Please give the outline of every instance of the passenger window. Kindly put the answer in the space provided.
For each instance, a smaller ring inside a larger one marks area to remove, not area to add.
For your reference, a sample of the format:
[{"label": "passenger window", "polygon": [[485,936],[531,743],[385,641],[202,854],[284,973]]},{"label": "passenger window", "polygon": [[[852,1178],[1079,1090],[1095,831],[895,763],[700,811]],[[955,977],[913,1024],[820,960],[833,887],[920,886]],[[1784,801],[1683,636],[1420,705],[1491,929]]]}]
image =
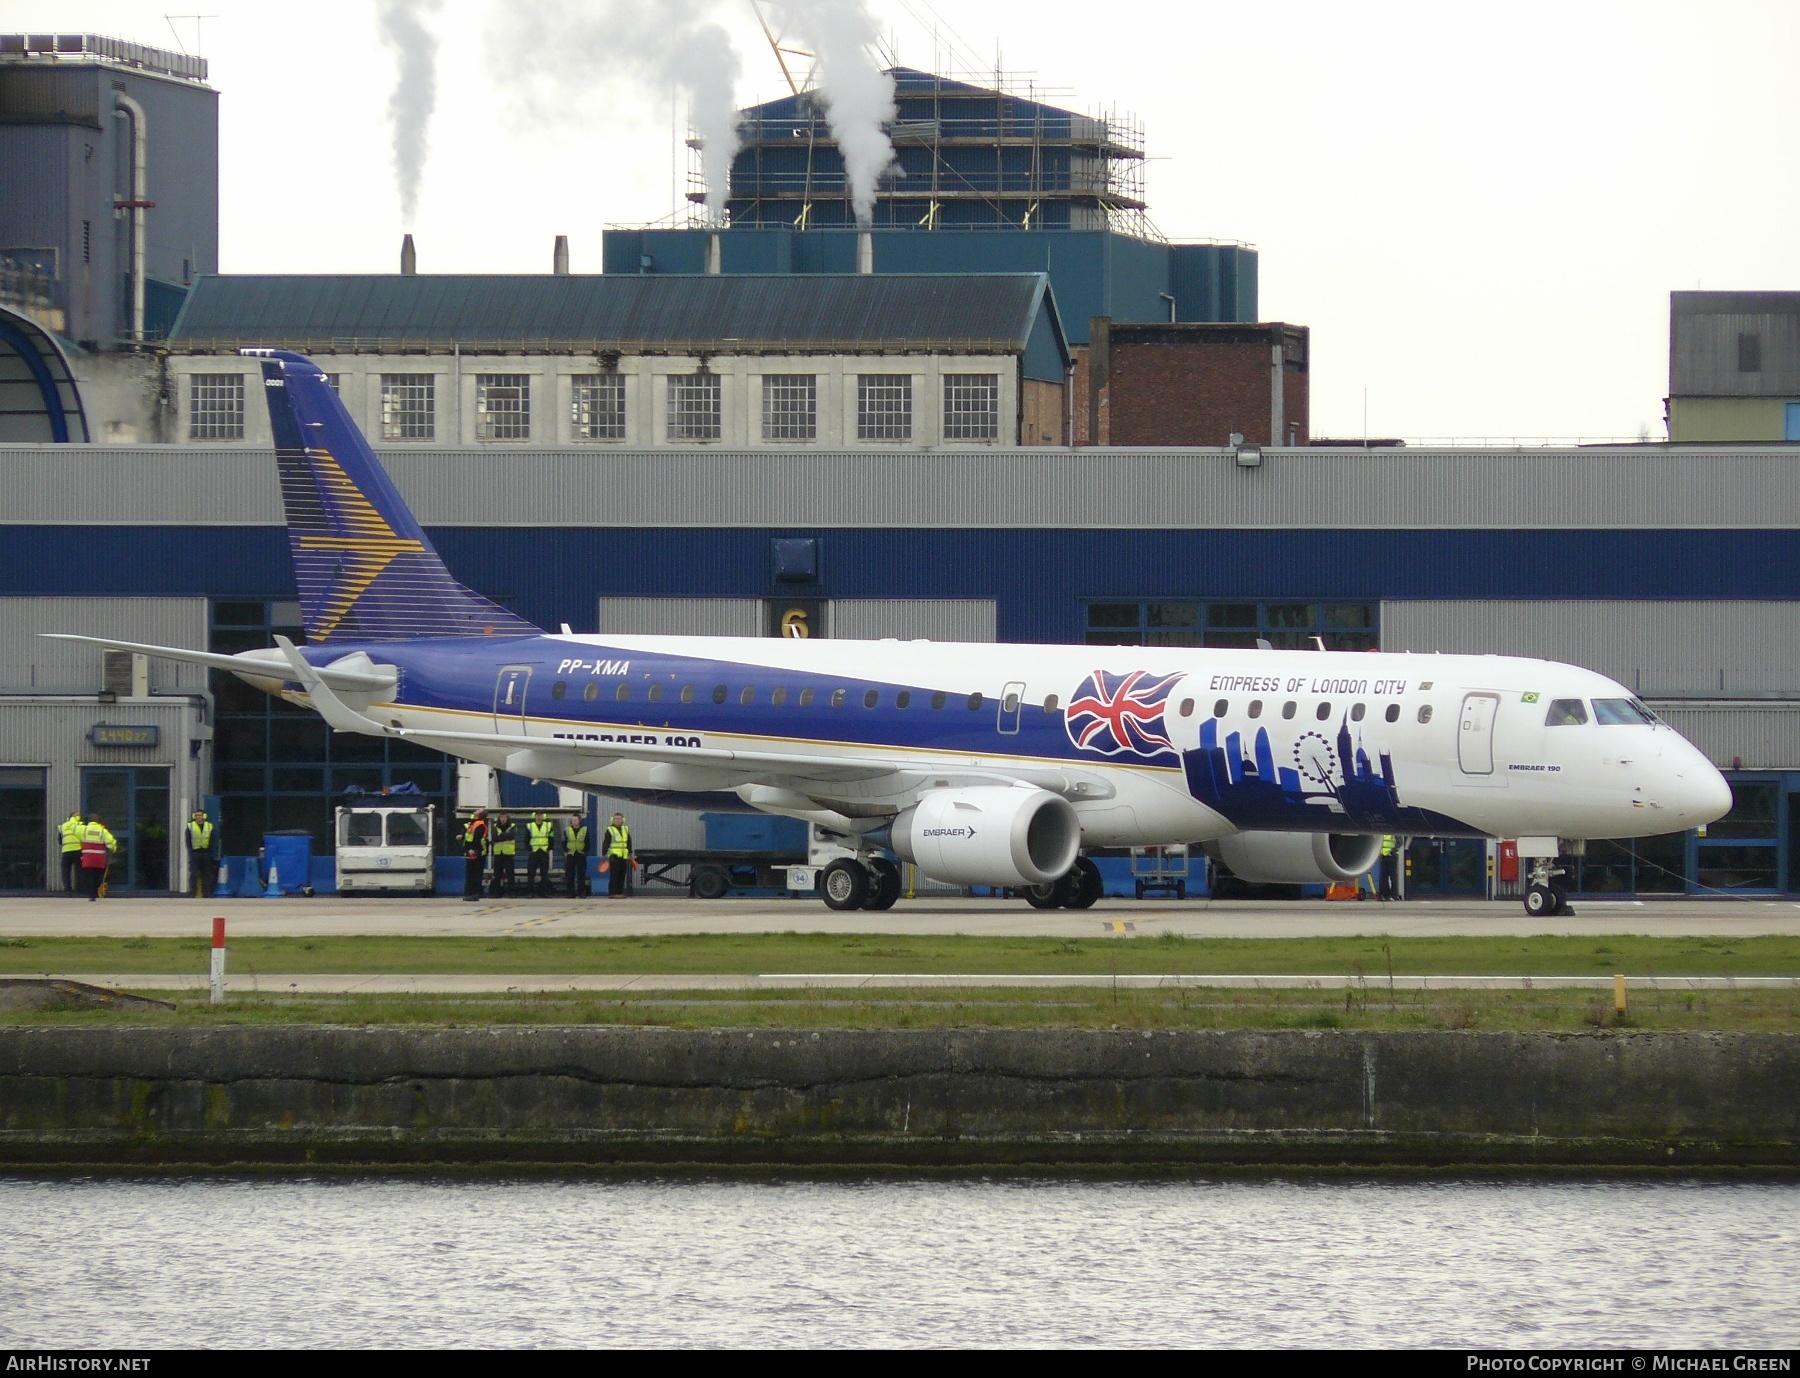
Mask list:
[{"label": "passenger window", "polygon": [[599,687],[597,681],[590,681],[584,688],[582,692],[582,696],[585,701],[592,702],[597,698]]},{"label": "passenger window", "polygon": [[1228,711],[1228,701],[1224,699],[1219,699],[1215,704],[1213,708],[1213,716],[1216,718],[1222,718],[1226,716]]},{"label": "passenger window", "polygon": [[840,688],[833,691],[830,697],[830,706],[835,709],[843,706],[846,699],[847,690]]},{"label": "passenger window", "polygon": [[1329,718],[1331,714],[1331,704],[1327,701],[1322,701],[1317,707],[1315,716],[1319,720],[1323,721]]},{"label": "passenger window", "polygon": [[1182,700],[1179,708],[1180,716],[1185,717],[1189,717],[1193,715],[1195,708],[1195,701],[1191,698]]},{"label": "passenger window", "polygon": [[1005,695],[1002,702],[1002,711],[1009,713],[1016,712],[1020,705],[1020,696],[1015,692],[1010,692]]},{"label": "passenger window", "polygon": [[1054,694],[1049,694],[1044,701],[1043,708],[1046,713],[1054,713],[1057,709],[1059,704],[1059,700],[1058,696]]},{"label": "passenger window", "polygon": [[1428,704],[1420,705],[1417,714],[1417,721],[1421,724],[1425,724],[1430,722],[1432,718],[1432,705]]},{"label": "passenger window", "polygon": [[874,689],[866,690],[863,700],[865,708],[873,709],[877,706],[879,699],[879,692]]},{"label": "passenger window", "polygon": [[904,709],[908,707],[910,703],[910,691],[902,690],[896,694],[895,703],[895,707],[899,709]]},{"label": "passenger window", "polygon": [[630,696],[630,687],[628,682],[621,682],[617,687],[615,693],[616,700],[622,702],[628,701]]},{"label": "passenger window", "polygon": [[1353,705],[1350,716],[1352,721],[1360,722],[1364,719],[1366,712],[1366,706],[1360,702]]},{"label": "passenger window", "polygon": [[1548,727],[1571,725],[1582,725],[1588,722],[1588,715],[1583,701],[1579,699],[1554,700],[1548,709],[1545,724]]},{"label": "passenger window", "polygon": [[648,701],[652,703],[658,703],[662,700],[664,686],[660,683],[652,683],[649,688],[647,695]]},{"label": "passenger window", "polygon": [[1388,723],[1393,723],[1397,722],[1400,715],[1400,706],[1397,703],[1388,705],[1384,715],[1385,719]]},{"label": "passenger window", "polygon": [[1247,711],[1248,717],[1252,719],[1256,719],[1260,717],[1263,709],[1263,701],[1259,700],[1252,700],[1249,705]]},{"label": "passenger window", "polygon": [[753,704],[755,693],[753,686],[747,686],[740,692],[740,703],[746,705]]},{"label": "passenger window", "polygon": [[1598,725],[1651,725],[1657,721],[1647,708],[1635,699],[1610,698],[1593,700],[1594,720]]},{"label": "passenger window", "polygon": [[691,684],[682,686],[680,697],[681,702],[685,704],[691,704],[695,699],[695,688]]},{"label": "passenger window", "polygon": [[1283,706],[1282,713],[1283,719],[1294,719],[1297,709],[1297,702],[1289,700]]},{"label": "passenger window", "polygon": [[944,708],[947,700],[947,694],[941,691],[933,693],[931,701],[931,708],[935,710],[940,710]]},{"label": "passenger window", "polygon": [[801,690],[798,702],[801,707],[809,707],[814,703],[816,695],[814,689],[810,687],[806,687]]},{"label": "passenger window", "polygon": [[712,702],[716,704],[723,704],[726,700],[728,691],[726,686],[722,685],[717,685],[712,692]]},{"label": "passenger window", "polygon": [[970,711],[974,711],[981,708],[984,701],[984,697],[982,693],[978,691],[969,695],[967,702],[967,706]]},{"label": "passenger window", "polygon": [[785,704],[788,694],[787,687],[779,686],[772,690],[770,699],[772,706],[781,706]]},{"label": "passenger window", "polygon": [[552,685],[551,696],[554,700],[560,700],[564,698],[568,687],[566,681],[558,680]]}]

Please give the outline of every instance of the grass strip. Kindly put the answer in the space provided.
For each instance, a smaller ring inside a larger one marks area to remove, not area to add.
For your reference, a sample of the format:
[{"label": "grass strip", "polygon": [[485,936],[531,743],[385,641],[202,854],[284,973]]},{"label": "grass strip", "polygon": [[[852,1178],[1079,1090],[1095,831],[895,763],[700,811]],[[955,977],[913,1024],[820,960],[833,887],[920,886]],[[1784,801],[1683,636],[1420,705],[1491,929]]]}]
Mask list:
[{"label": "grass strip", "polygon": [[1434,1030],[1590,1033],[1606,1030],[1785,1032],[1800,1030],[1800,991],[1633,992],[1626,1018],[1614,1014],[1610,991],[1512,991],[1392,992],[1372,986],[1342,993],[1279,991],[989,988],[976,992],[865,991],[665,992],[633,997],[609,993],[512,993],[474,996],[233,994],[220,1008],[207,1005],[204,992],[160,992],[177,1006],[172,1012],[57,1010],[7,1013],[0,1022],[13,1025],[246,1025],[321,1024],[367,1026],[487,1027],[497,1025],[602,1025],[687,1028],[888,1028]]},{"label": "grass strip", "polygon": [[[956,973],[985,974],[1242,974],[1364,976],[1373,984],[1388,975],[1527,975],[1800,976],[1800,937],[1501,936],[1260,938],[1254,939],[1187,937],[1165,931],[1157,936],[1081,938],[802,933],[613,936],[478,936],[338,935],[311,937],[245,937],[231,942],[229,964],[234,976],[260,971],[287,974],[496,974],[525,976],[573,974]],[[0,938],[0,974],[204,974],[209,963],[207,938],[73,937]]]}]

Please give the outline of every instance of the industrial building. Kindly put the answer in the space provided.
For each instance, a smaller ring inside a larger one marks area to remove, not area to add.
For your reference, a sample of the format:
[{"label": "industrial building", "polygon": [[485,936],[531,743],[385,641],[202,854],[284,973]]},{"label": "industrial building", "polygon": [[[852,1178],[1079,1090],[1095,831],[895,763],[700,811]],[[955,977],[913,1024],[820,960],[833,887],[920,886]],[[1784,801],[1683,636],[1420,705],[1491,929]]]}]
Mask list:
[{"label": "industrial building", "polygon": [[1679,291],[1671,294],[1669,394],[1665,404],[1669,439],[1682,443],[1800,442],[1800,292],[1743,292]]},{"label": "industrial building", "polygon": [[[1254,322],[1257,318],[1258,255],[1249,245],[1227,242],[1170,243],[1156,232],[1145,212],[1143,131],[1127,117],[1083,115],[1003,88],[979,86],[904,67],[888,70],[895,83],[897,118],[887,129],[897,161],[877,187],[871,227],[861,246],[841,154],[829,131],[822,94],[809,89],[739,112],[740,146],[731,166],[723,234],[697,224],[686,228],[609,228],[602,239],[605,274],[794,274],[872,272],[876,274],[1044,272],[1051,281],[1072,345],[1086,346],[1092,316],[1127,322]],[[705,199],[696,165],[689,200]]]}]

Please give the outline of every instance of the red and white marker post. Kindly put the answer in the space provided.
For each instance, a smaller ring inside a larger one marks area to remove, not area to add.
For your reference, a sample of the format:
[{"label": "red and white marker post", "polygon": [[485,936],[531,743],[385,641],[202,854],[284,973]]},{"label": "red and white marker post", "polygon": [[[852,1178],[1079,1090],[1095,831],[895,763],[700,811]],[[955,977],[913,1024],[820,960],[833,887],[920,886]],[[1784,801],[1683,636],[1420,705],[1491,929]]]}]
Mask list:
[{"label": "red and white marker post", "polygon": [[226,952],[225,917],[221,915],[213,918],[210,978],[210,994],[209,1003],[216,1005],[223,1003],[225,992],[225,966]]}]

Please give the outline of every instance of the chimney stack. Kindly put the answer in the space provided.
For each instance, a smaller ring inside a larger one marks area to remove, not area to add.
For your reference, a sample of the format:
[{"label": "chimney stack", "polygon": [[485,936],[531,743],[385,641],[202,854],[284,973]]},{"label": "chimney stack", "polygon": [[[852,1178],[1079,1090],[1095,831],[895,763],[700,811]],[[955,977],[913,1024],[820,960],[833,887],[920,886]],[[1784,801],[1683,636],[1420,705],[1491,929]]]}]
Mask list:
[{"label": "chimney stack", "polygon": [[568,239],[566,235],[559,234],[555,236],[553,252],[553,275],[566,276],[570,273]]},{"label": "chimney stack", "polygon": [[873,272],[873,258],[872,235],[870,231],[865,229],[858,232],[857,241],[857,273],[870,276]]},{"label": "chimney stack", "polygon": [[402,275],[416,275],[417,271],[416,252],[412,233],[406,233],[403,238],[400,259],[400,271]]},{"label": "chimney stack", "polygon": [[706,240],[704,266],[704,272],[709,275],[719,275],[722,270],[722,248],[719,232],[715,230],[708,233]]}]

